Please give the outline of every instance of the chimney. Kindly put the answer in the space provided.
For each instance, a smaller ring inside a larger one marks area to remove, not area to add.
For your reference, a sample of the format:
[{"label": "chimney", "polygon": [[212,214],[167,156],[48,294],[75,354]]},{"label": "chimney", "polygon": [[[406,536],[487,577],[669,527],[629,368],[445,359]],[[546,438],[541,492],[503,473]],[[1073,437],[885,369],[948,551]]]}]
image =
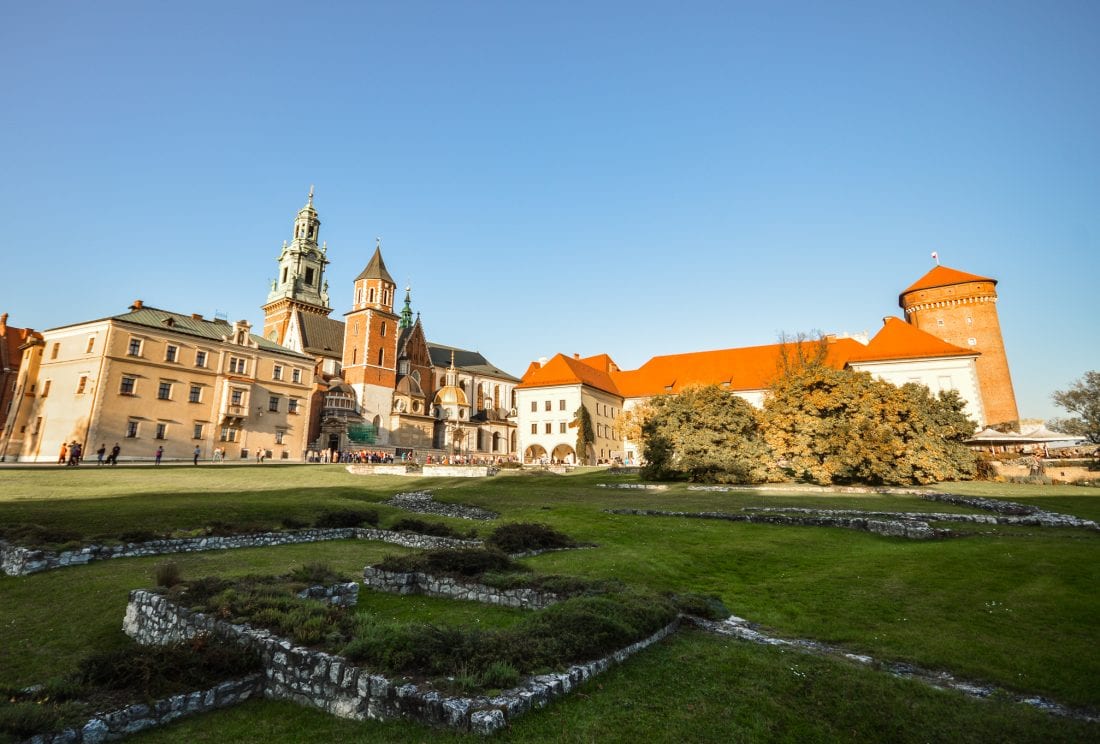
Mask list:
[{"label": "chimney", "polygon": [[835,344],[837,340],[837,334],[833,333],[834,334],[826,334],[825,339],[827,344]]},{"label": "chimney", "polygon": [[143,301],[140,299],[136,299],[130,307],[129,310],[135,310],[143,308]]},{"label": "chimney", "polygon": [[886,316],[884,317],[883,318],[883,324],[884,326],[888,324],[891,320],[891,316]]},{"label": "chimney", "polygon": [[4,336],[6,334],[7,326],[7,321],[9,317],[9,314],[5,312],[6,313],[0,314],[0,336]]},{"label": "chimney", "polygon": [[195,320],[203,320],[203,318],[202,314],[198,313],[191,313],[191,318]]},{"label": "chimney", "polygon": [[548,358],[544,356],[538,359],[538,363],[540,367],[544,367],[548,361]]},{"label": "chimney", "polygon": [[575,352],[573,355],[573,358],[579,360],[580,358],[580,354]]}]

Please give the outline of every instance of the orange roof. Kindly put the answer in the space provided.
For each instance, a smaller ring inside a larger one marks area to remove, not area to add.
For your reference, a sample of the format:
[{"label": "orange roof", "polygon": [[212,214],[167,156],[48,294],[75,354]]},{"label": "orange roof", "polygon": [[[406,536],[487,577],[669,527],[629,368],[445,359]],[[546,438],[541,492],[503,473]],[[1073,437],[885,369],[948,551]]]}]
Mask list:
[{"label": "orange roof", "polygon": [[884,318],[884,325],[867,346],[859,349],[849,358],[849,362],[862,362],[922,358],[932,358],[956,356],[976,356],[978,352],[953,345],[922,330],[896,317]]},{"label": "orange roof", "polygon": [[903,296],[914,291],[941,287],[977,281],[988,281],[996,284],[996,280],[991,278],[979,276],[941,265],[937,265],[900,294]]},{"label": "orange roof", "polygon": [[[605,369],[598,369],[579,359],[567,357],[559,353],[540,367],[536,361],[530,366],[517,387],[521,388],[544,387],[571,384],[582,384],[616,394],[620,394],[615,384]],[[598,359],[605,356],[610,363],[610,358],[605,355],[589,359]]]},{"label": "orange roof", "polygon": [[[642,397],[670,392],[677,393],[691,385],[717,384],[731,390],[758,390],[766,388],[779,372],[783,344],[707,351],[654,357],[635,371],[614,373],[612,376],[624,397]],[[864,347],[857,341],[848,338],[830,341],[825,362],[830,366],[840,368],[853,353]],[[802,344],[807,354],[812,356],[816,342],[807,341]]]}]

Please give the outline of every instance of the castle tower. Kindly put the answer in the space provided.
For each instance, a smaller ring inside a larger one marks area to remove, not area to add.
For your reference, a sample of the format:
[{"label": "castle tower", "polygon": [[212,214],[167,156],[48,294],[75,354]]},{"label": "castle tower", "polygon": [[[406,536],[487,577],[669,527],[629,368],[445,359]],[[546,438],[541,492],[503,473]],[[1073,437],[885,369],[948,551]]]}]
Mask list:
[{"label": "castle tower", "polygon": [[389,441],[386,429],[396,383],[398,329],[399,317],[392,311],[396,286],[383,261],[379,242],[367,266],[355,279],[353,308],[345,316],[345,325],[342,366],[344,379],[356,392],[364,418],[379,428],[379,444]]},{"label": "castle tower", "polygon": [[938,265],[899,295],[899,303],[910,324],[951,344],[980,352],[976,364],[979,386],[987,425],[1019,421],[1019,416],[996,308],[998,298],[995,279],[975,275]]},{"label": "castle tower", "polygon": [[327,258],[327,248],[324,244],[318,245],[318,236],[321,223],[313,206],[313,187],[311,186],[307,203],[297,214],[294,224],[293,240],[289,245],[284,241],[278,260],[278,275],[272,283],[266,304],[262,308],[265,315],[263,337],[285,346],[289,324],[294,313],[300,311],[326,317],[331,313],[327,282],[324,278],[324,271],[329,262]]}]

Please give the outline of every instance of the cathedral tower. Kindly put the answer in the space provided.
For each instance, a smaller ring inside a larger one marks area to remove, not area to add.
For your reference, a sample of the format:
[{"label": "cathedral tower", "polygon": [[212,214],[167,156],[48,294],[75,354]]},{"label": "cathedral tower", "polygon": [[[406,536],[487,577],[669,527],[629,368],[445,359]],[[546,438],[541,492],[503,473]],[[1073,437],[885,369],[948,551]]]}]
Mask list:
[{"label": "cathedral tower", "polygon": [[364,417],[379,429],[378,443],[388,442],[388,434],[384,429],[388,424],[388,416],[391,410],[397,374],[397,351],[399,317],[393,312],[394,298],[396,286],[383,261],[379,242],[367,266],[355,279],[353,308],[345,316],[345,324],[342,365],[344,378],[356,392]]},{"label": "cathedral tower", "polygon": [[899,295],[899,303],[909,322],[918,328],[951,344],[981,353],[976,361],[977,377],[987,424],[1018,422],[1019,416],[997,312],[996,280],[967,273],[939,264]]},{"label": "cathedral tower", "polygon": [[311,185],[307,203],[297,214],[294,224],[293,240],[289,245],[284,241],[278,260],[278,275],[272,283],[266,304],[262,308],[265,315],[263,334],[265,338],[281,345],[285,345],[289,325],[295,312],[300,311],[326,317],[332,312],[329,302],[327,282],[324,278],[324,271],[329,262],[325,244],[318,245],[318,236],[321,223],[313,206],[313,189]]}]

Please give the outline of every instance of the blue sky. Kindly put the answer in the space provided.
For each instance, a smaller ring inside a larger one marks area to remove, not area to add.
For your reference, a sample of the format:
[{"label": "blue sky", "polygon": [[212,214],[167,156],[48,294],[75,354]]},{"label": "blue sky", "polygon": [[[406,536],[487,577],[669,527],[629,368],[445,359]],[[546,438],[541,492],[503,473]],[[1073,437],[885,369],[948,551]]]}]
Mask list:
[{"label": "blue sky", "polygon": [[332,264],[328,276],[336,317],[351,307],[351,284],[381,236],[386,263],[398,283],[409,282],[431,340],[476,349],[518,376],[532,359],[557,353],[608,353],[627,369],[653,355],[774,342],[780,333],[876,331],[884,315],[899,314],[896,295],[930,268],[933,249],[946,265],[999,279],[1001,320],[1022,416],[1060,415],[1048,395],[1100,363],[1094,293],[1100,273],[1100,4],[1095,2],[587,3],[441,2],[373,3],[103,2],[8,3],[0,35],[6,94],[0,113],[0,200],[7,208],[0,307],[15,325],[45,328],[123,312],[133,299],[180,312],[224,313],[258,323],[278,252],[312,183]]}]

